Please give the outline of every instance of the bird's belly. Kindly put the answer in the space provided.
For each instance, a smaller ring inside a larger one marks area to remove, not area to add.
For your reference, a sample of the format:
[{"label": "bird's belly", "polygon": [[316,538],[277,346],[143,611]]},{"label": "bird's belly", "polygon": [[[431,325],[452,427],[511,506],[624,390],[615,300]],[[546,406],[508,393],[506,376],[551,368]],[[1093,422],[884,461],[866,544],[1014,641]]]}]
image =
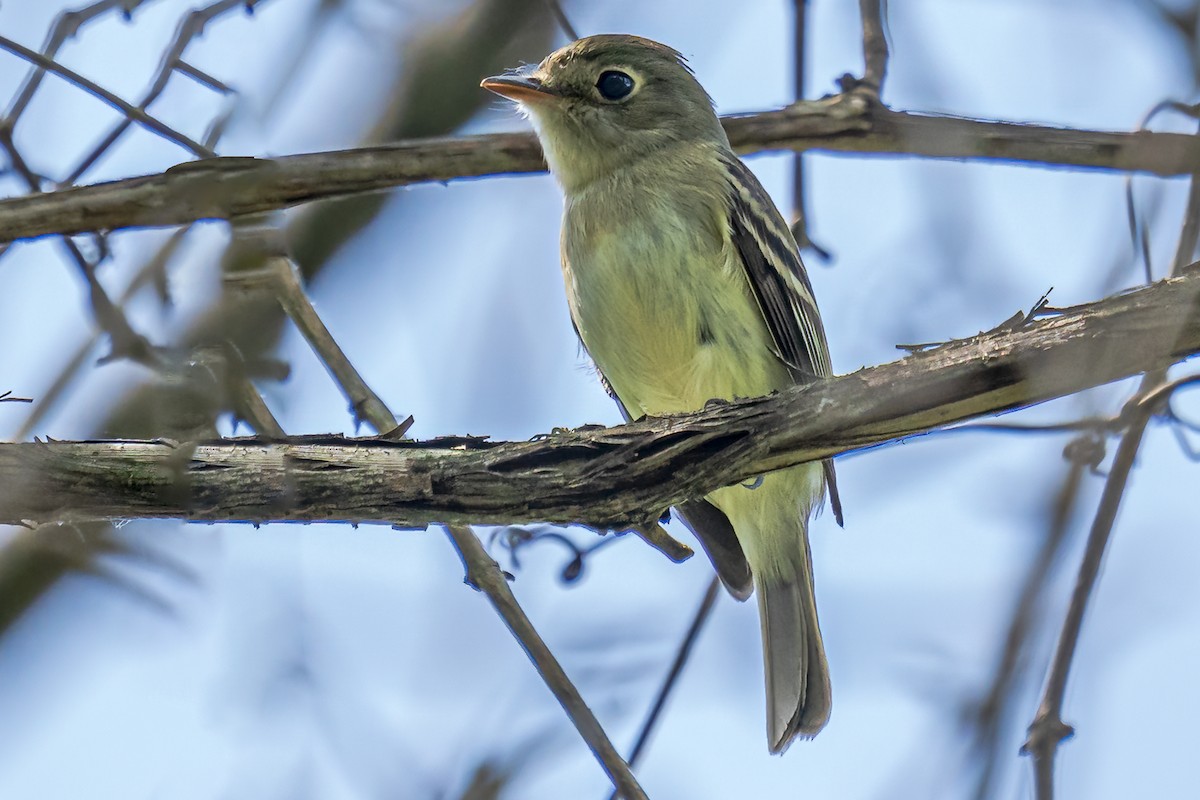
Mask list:
[{"label": "bird's belly", "polygon": [[706,259],[687,253],[673,257],[631,249],[622,254],[619,247],[609,251],[604,259],[584,259],[574,264],[567,280],[569,299],[578,329],[592,358],[632,418],[696,410],[712,399],[730,400],[764,395],[790,384],[790,376],[772,348],[768,331],[742,272],[722,253],[713,253]]},{"label": "bird's belly", "polygon": [[636,417],[642,414],[659,415],[697,410],[713,399],[730,400],[767,394],[779,387],[778,377],[767,360],[747,354],[746,349],[721,345],[679,342],[673,347],[662,347],[647,358],[617,356],[603,360],[612,362],[612,370],[597,362],[619,396],[631,395],[638,410],[629,409]]}]

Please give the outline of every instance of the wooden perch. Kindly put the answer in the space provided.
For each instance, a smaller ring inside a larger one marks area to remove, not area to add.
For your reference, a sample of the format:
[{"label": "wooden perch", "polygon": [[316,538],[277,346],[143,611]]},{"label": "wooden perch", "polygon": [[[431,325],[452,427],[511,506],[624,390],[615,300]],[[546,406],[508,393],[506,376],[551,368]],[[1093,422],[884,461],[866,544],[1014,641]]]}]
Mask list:
[{"label": "wooden perch", "polygon": [[1008,326],[878,366],[762,398],[711,406],[692,414],[645,420],[612,428],[568,431],[535,441],[495,443],[469,438],[406,442],[318,437],[295,438],[281,443],[235,440],[180,444],[160,441],[47,442],[0,444],[0,522],[167,517],[209,521],[374,521],[410,526],[445,523],[581,522],[599,528],[625,528],[654,520],[669,506],[771,470],[922,433],[963,420],[1028,406],[1160,367],[1200,352],[1200,270],[1192,267],[1177,277],[1021,326]]},{"label": "wooden perch", "polygon": [[[306,202],[421,183],[508,173],[540,172],[546,169],[534,135],[523,133],[416,140],[381,146],[265,159],[225,157],[183,163],[158,174],[0,200],[0,242],[50,235],[184,224],[198,220],[223,219],[293,206]],[[956,159],[996,160],[1175,175],[1200,171],[1200,137],[1173,133],[1092,131],[901,112],[888,109],[862,91],[852,91],[819,100],[797,103],[785,109],[722,119],[733,145],[741,153],[784,150],[870,153]]]}]

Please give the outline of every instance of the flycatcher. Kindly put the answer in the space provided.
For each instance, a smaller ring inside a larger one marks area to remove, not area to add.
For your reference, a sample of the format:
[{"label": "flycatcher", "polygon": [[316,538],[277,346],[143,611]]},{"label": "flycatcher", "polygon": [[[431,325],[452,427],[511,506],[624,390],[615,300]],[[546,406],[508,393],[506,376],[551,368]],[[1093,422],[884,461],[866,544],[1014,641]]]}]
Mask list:
[{"label": "flycatcher", "polygon": [[[831,375],[828,347],[812,289],[790,230],[759,181],[734,154],[709,98],[678,51],[649,40],[625,34],[584,37],[547,57],[539,66],[483,80],[481,86],[520,104],[532,120],[550,168],[566,196],[560,255],[570,311],[578,335],[627,419],[697,410],[711,400],[762,396],[796,383]],[[842,519],[831,460],[770,473],[751,483],[724,488],[678,509],[705,549],[726,588],[740,600],[757,590],[764,652],[769,750],[781,753],[796,736],[814,736],[829,720],[831,689],[815,602],[807,524],[828,486],[835,518]]]}]

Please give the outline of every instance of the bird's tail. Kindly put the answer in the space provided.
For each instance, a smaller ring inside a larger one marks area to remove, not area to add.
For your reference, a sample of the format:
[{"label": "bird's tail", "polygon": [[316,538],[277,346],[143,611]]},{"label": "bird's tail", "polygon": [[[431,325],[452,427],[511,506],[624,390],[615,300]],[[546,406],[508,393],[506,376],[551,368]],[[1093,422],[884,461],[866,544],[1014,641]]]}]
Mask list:
[{"label": "bird's tail", "polygon": [[792,555],[783,563],[776,562],[763,569],[755,569],[754,582],[758,597],[764,654],[764,666],[766,682],[768,742],[771,754],[783,753],[795,737],[816,735],[829,719],[831,707],[831,690],[828,667],[818,622],[807,533],[802,527],[799,537],[799,547],[788,548]]},{"label": "bird's tail", "polygon": [[807,524],[811,508],[818,503],[824,491],[824,475],[820,465],[808,464],[768,474],[754,484],[720,488],[708,500],[729,519],[748,563],[759,605],[766,685],[768,746],[771,753],[782,753],[797,736],[811,737],[820,731],[829,719],[831,706],[830,678],[817,616]]}]

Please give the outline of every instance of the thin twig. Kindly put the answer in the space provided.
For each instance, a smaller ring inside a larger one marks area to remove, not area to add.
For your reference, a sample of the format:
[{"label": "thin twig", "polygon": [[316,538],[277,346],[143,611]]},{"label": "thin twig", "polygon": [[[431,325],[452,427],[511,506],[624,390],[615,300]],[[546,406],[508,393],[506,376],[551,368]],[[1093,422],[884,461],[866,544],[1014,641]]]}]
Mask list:
[{"label": "thin twig", "polygon": [[[1096,582],[1115,518],[1138,450],[1149,420],[1174,389],[1200,381],[1200,376],[1190,376],[1165,385],[1167,370],[1158,366],[1143,375],[1138,392],[1121,413],[1128,425],[1118,447],[1089,536],[1070,603],[1057,644],[1040,704],[1028,731],[1028,737],[1023,750],[1033,757],[1037,800],[1052,800],[1054,793],[1054,763],[1059,743],[1073,734],[1073,729],[1061,717],[1067,681],[1081,630],[1085,611]],[[1172,275],[1181,273],[1190,263],[1200,237],[1200,172],[1190,180],[1187,208],[1172,267]]]},{"label": "thin twig", "polygon": [[964,432],[1038,433],[1047,433],[1052,434],[1090,431],[1095,432],[1114,432],[1120,430],[1122,423],[1120,416],[1103,417],[1097,416],[1090,416],[1075,420],[1056,423],[988,423],[974,422],[947,428],[938,433],[945,434]]},{"label": "thin twig", "polygon": [[24,181],[31,192],[40,192],[42,186],[45,181],[45,177],[34,172],[17,148],[14,140],[12,127],[6,124],[0,124],[0,146],[8,154],[11,170]]},{"label": "thin twig", "polygon": [[545,0],[546,4],[560,27],[572,41],[578,40],[580,38],[576,30],[569,20],[563,9],[559,0]]},{"label": "thin twig", "polygon": [[169,365],[161,349],[152,344],[145,336],[135,330],[120,307],[111,300],[94,272],[97,265],[87,259],[72,239],[64,237],[60,242],[83,276],[89,291],[89,300],[96,323],[109,337],[111,350],[101,361],[108,361],[125,358],[157,371],[165,371]]},{"label": "thin twig", "polygon": [[286,433],[268,406],[261,394],[248,377],[242,375],[233,386],[234,392],[235,412],[266,440],[280,440],[286,438]]},{"label": "thin twig", "polygon": [[233,94],[236,90],[231,86],[180,58],[176,61],[175,69],[178,73],[191,78],[201,85],[220,94]]},{"label": "thin twig", "polygon": [[[805,97],[806,77],[806,37],[808,0],[793,0],[793,84],[794,102],[803,101]],[[798,243],[807,226],[806,222],[804,185],[803,153],[796,153],[793,157],[793,200],[792,231]]]},{"label": "thin twig", "polygon": [[983,764],[978,776],[975,793],[976,800],[986,800],[990,795],[1000,753],[1001,730],[1013,711],[1012,707],[1018,698],[1017,687],[1024,671],[1028,669],[1027,654],[1032,638],[1039,628],[1039,612],[1042,608],[1054,567],[1060,560],[1069,538],[1070,523],[1078,503],[1080,491],[1088,464],[1075,458],[1070,464],[1051,506],[1049,530],[1031,563],[1012,613],[1004,645],[995,669],[990,689],[975,708],[972,715],[975,731],[972,751],[982,756]]},{"label": "thin twig", "polygon": [[1163,383],[1143,393],[1138,400],[1139,404],[1146,406],[1152,406],[1152,412],[1157,412],[1171,396],[1179,389],[1200,384],[1200,375],[1195,374],[1182,377],[1175,380]]},{"label": "thin twig", "polygon": [[[793,207],[791,229],[792,234],[800,248],[812,250],[824,261],[829,261],[831,257],[829,252],[811,239],[809,232],[809,216],[807,210],[807,189],[804,178],[804,153],[796,152],[793,157]],[[807,22],[808,0],[794,0],[793,5],[794,26],[793,37],[793,49],[794,55],[793,70],[794,103],[802,102],[805,96],[807,49]]]},{"label": "thin twig", "polygon": [[366,421],[380,434],[396,439],[401,438],[412,423],[411,417],[402,425],[379,396],[366,383],[321,319],[303,289],[299,271],[289,255],[282,234],[272,218],[266,215],[256,215],[235,223],[232,247],[237,248],[237,254],[226,259],[229,265],[248,263],[256,266],[231,269],[225,273],[226,285],[243,289],[266,288],[278,299],[279,303],[342,390],[349,401],[356,425]]},{"label": "thin twig", "polygon": [[[82,26],[97,17],[119,8],[128,20],[135,10],[147,0],[100,0],[82,9],[61,12],[55,19],[41,52],[44,57],[51,60],[55,59],[61,46],[70,38],[76,35]],[[46,74],[46,68],[33,64],[30,71],[9,108],[4,120],[9,127],[13,127],[24,112],[40,85]]]},{"label": "thin twig", "polygon": [[[204,8],[190,11],[179,26],[174,39],[165,51],[157,72],[137,108],[144,111],[159,97],[166,88],[173,73],[178,70],[201,80],[201,83],[217,91],[228,92],[228,87],[191,68],[185,71],[181,68],[183,54],[192,41],[203,33],[206,25],[216,17],[238,8],[250,9],[266,0],[220,0]],[[88,154],[83,157],[61,185],[66,186],[75,184],[87,171],[120,137],[132,124],[134,118],[126,116],[115,125]],[[207,145],[200,145],[211,153]]]},{"label": "thin twig", "polygon": [[889,54],[884,19],[884,9],[887,0],[860,0],[860,9],[863,33],[864,73],[860,85],[870,89],[876,99],[880,97],[885,82]]},{"label": "thin twig", "polygon": [[193,140],[76,72],[4,36],[0,36],[0,49],[4,49],[25,60],[74,84],[150,130],[190,151],[200,158],[213,157],[214,153],[203,145]]},{"label": "thin twig", "polygon": [[1040,800],[1053,800],[1054,762],[1058,744],[1073,734],[1073,728],[1062,721],[1061,715],[1067,681],[1081,630],[1085,611],[1094,588],[1112,529],[1144,431],[1152,413],[1152,407],[1140,406],[1135,409],[1128,428],[1119,445],[1091,528],[1069,607],[1059,636],[1042,699],[1028,733],[1028,737],[1022,751],[1031,755],[1034,763],[1036,797]]},{"label": "thin twig", "polygon": [[[18,441],[27,439],[54,408],[73,384],[78,373],[89,361],[89,356],[96,347],[103,334],[95,330],[64,363],[55,379],[40,395],[37,403],[12,438]],[[166,241],[142,266],[126,287],[117,301],[118,305],[124,305],[142,288],[149,282],[165,285],[165,272],[168,263],[173,257],[192,226],[187,226],[175,230]]]},{"label": "thin twig", "polygon": [[[631,752],[629,763],[631,767],[636,765],[642,755],[669,696],[679,678],[703,627],[710,615],[720,591],[720,580],[714,576],[707,587],[701,602],[678,648],[670,668],[650,708]],[[616,800],[615,792],[609,800]]]},{"label": "thin twig", "polygon": [[627,764],[621,757],[596,718],[557,660],[517,602],[499,565],[487,554],[475,533],[469,527],[447,526],[447,534],[462,560],[467,584],[484,593],[531,661],[537,671],[560,704],[609,777],[618,793],[628,800],[646,800],[646,796]]},{"label": "thin twig", "polygon": [[324,364],[350,402],[350,408],[356,425],[367,422],[380,434],[393,438],[401,438],[414,423],[411,416],[402,424],[379,396],[363,379],[320,318],[301,285],[300,273],[291,258],[272,258],[266,268],[275,273],[273,282],[277,298],[286,313]]}]

